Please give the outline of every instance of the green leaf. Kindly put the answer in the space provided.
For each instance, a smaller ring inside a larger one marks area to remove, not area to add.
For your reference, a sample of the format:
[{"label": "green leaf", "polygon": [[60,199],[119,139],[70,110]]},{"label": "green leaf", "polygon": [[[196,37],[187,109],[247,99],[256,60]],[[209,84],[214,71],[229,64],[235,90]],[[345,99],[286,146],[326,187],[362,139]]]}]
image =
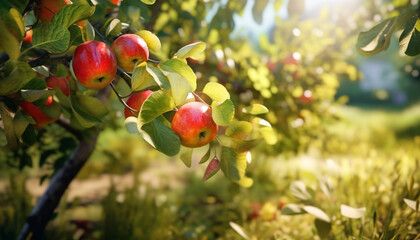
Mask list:
[{"label": "green leaf", "polygon": [[228,126],[233,119],[235,111],[233,103],[230,99],[226,99],[223,103],[215,102],[214,100],[212,104],[211,103],[212,113],[212,117],[215,123],[222,126]]},{"label": "green leaf", "polygon": [[303,209],[299,205],[295,204],[287,204],[281,209],[281,213],[284,215],[299,215],[304,213]]},{"label": "green leaf", "polygon": [[231,123],[230,123],[225,132],[225,135],[234,138],[238,138],[242,139],[246,137],[249,133],[250,134],[253,128],[251,123],[244,121],[235,121]]},{"label": "green leaf", "polygon": [[235,232],[239,234],[243,239],[249,239],[249,238],[242,227],[239,225],[233,222],[229,222],[229,224]]},{"label": "green leaf", "polygon": [[410,56],[414,56],[419,54],[420,52],[420,33],[416,28],[416,24],[418,20],[418,15],[414,15],[408,22],[403,32],[400,37],[399,41],[400,45],[400,51],[405,53],[406,55]]},{"label": "green leaf", "polygon": [[102,102],[98,99],[94,97],[82,95],[74,95],[70,97],[71,108],[76,118],[80,123],[83,127],[87,128],[92,127],[97,124],[102,123],[104,119],[108,113],[108,110]]},{"label": "green leaf", "polygon": [[23,112],[19,110],[20,111],[17,111],[13,119],[13,125],[16,137],[21,140],[21,138],[27,127],[30,123]]},{"label": "green leaf", "polygon": [[220,158],[221,164],[221,168],[223,172],[227,178],[233,181],[238,181],[245,176],[245,171],[247,166],[247,162],[246,155],[243,153],[238,153],[233,149],[229,147],[222,146],[222,150]]},{"label": "green leaf", "polygon": [[19,40],[22,39],[25,34],[25,28],[24,24],[22,20],[22,16],[18,10],[14,8],[11,8],[9,11],[10,16],[14,19],[15,23],[18,27],[19,32],[20,30],[20,35]]},{"label": "green leaf", "polygon": [[163,89],[170,89],[171,87],[170,83],[168,79],[163,73],[160,69],[150,64],[147,64],[146,68],[147,72],[151,75],[157,84]]},{"label": "green leaf", "polygon": [[36,143],[37,139],[37,132],[34,126],[32,125],[28,125],[26,129],[22,135],[21,139],[24,144],[28,145],[32,145]]},{"label": "green leaf", "polygon": [[143,62],[135,67],[133,72],[132,79],[132,87],[131,85],[132,91],[142,91],[146,89],[148,89],[154,86],[157,86],[157,84],[153,77],[151,76],[147,70],[147,67],[145,62]]},{"label": "green leaf", "polygon": [[221,166],[220,161],[216,158],[218,157],[214,157],[210,162],[207,167],[206,169],[202,180],[205,181],[212,177],[213,176],[220,170]]},{"label": "green leaf", "polygon": [[66,50],[69,44],[70,40],[70,33],[65,26],[51,23],[39,23],[37,27],[34,30],[33,37],[32,48],[41,48],[54,53],[57,52],[62,52]]},{"label": "green leaf", "polygon": [[140,0],[144,3],[150,5],[154,4],[156,0]]},{"label": "green leaf", "polygon": [[211,151],[211,145],[209,145],[209,147],[207,151],[200,160],[199,164],[202,164],[208,161],[210,157]]},{"label": "green leaf", "polygon": [[189,168],[191,167],[192,157],[192,155],[193,149],[191,148],[182,147],[181,153],[180,157],[183,163]]},{"label": "green leaf", "polygon": [[21,26],[23,27],[22,18],[16,17],[16,13],[16,9],[10,9],[10,12],[4,9],[0,9],[0,30],[1,34],[0,41],[0,52],[6,52],[12,61],[17,60],[20,54],[20,42],[23,36]]},{"label": "green leaf", "polygon": [[242,187],[247,188],[248,188],[252,186],[254,182],[253,179],[246,176],[245,176],[238,181],[235,182]]},{"label": "green leaf", "polygon": [[260,131],[264,139],[267,144],[272,145],[276,144],[278,140],[275,130],[271,127],[262,127],[261,126]]},{"label": "green leaf", "polygon": [[263,141],[262,140],[262,139],[241,140],[236,139],[232,139],[230,147],[231,147],[237,151],[240,152],[244,152],[249,151],[254,148]]},{"label": "green leaf", "polygon": [[169,156],[174,156],[179,153],[181,145],[179,137],[171,128],[167,126],[158,119],[154,119],[154,120],[142,126],[141,128],[144,132],[144,138],[150,139],[153,144],[151,145],[159,151]]},{"label": "green leaf", "polygon": [[124,123],[126,129],[129,133],[138,135],[142,137],[144,137],[143,136],[140,131],[142,130],[138,128],[138,119],[135,117],[127,117]]},{"label": "green leaf", "polygon": [[364,215],[366,211],[366,209],[365,207],[361,208],[355,208],[345,205],[342,204],[340,208],[341,210],[341,214],[346,217],[355,219],[362,218]]},{"label": "green leaf", "polygon": [[326,222],[329,223],[330,221],[330,219],[328,215],[322,210],[316,207],[312,206],[304,206],[303,209],[309,214],[316,217],[316,218]]},{"label": "green leaf", "polygon": [[371,56],[387,49],[389,45],[391,37],[395,29],[396,24],[397,20],[397,16],[386,20],[375,26],[371,29],[365,32],[360,32],[358,38],[356,48],[362,55],[367,56]]},{"label": "green leaf", "polygon": [[169,73],[168,73],[167,77],[169,80],[171,87],[171,94],[176,106],[180,106],[184,104],[186,100],[189,93],[193,91],[193,90],[186,79],[182,76],[177,73],[171,72]]},{"label": "green leaf", "polygon": [[115,36],[121,33],[122,29],[122,25],[120,20],[118,19],[112,19],[108,25],[107,25],[105,33],[106,37],[111,36]]},{"label": "green leaf", "polygon": [[85,4],[69,4],[60,9],[54,16],[51,21],[51,24],[55,25],[59,25],[62,26],[67,29],[69,27],[73,24],[79,21],[89,18],[94,13],[95,9],[96,8]]},{"label": "green leaf", "polygon": [[219,102],[223,102],[228,99],[230,99],[230,95],[226,88],[222,85],[218,83],[212,82],[210,82],[206,84],[203,90],[203,94],[204,93],[210,97],[213,101]]},{"label": "green leaf", "polygon": [[192,90],[190,91],[195,91],[197,86],[196,80],[196,76],[193,70],[183,61],[179,59],[171,59],[160,63],[158,67],[164,70],[164,74],[168,76],[169,72],[173,72],[178,74],[185,78],[188,82],[188,83]]},{"label": "green leaf", "polygon": [[[12,7],[16,8],[18,11],[19,12],[23,12],[29,2],[29,0],[22,0],[18,1],[12,0],[5,0],[7,1],[3,1],[0,3],[0,7],[6,7],[4,8]],[[2,5],[4,6],[1,6]]]},{"label": "green leaf", "polygon": [[268,108],[261,104],[253,104],[251,105],[246,107],[242,109],[242,112],[254,115],[264,114],[269,112]]},{"label": "green leaf", "polygon": [[35,90],[21,89],[21,94],[24,99],[29,102],[33,102],[43,98],[46,98],[54,94],[56,92],[53,90],[46,90],[48,89],[40,90]]},{"label": "green leaf", "polygon": [[139,119],[142,125],[143,124],[150,122],[154,119],[166,112],[170,111],[174,109],[175,105],[172,98],[165,92],[161,90],[158,91],[154,92],[146,99],[146,100],[143,104],[140,111],[139,115]]},{"label": "green leaf", "polygon": [[82,29],[81,30],[82,38],[84,42],[88,41],[96,39],[95,38],[95,31],[92,25],[91,25],[89,21],[87,21],[86,26]]},{"label": "green leaf", "polygon": [[320,236],[321,239],[326,239],[329,235],[332,229],[331,223],[323,221],[324,220],[316,219],[315,221],[315,225],[319,236]]},{"label": "green leaf", "polygon": [[58,118],[61,113],[61,109],[60,105],[56,102],[54,101],[52,104],[48,105],[43,104],[39,106],[40,110],[46,115],[51,118]]},{"label": "green leaf", "polygon": [[37,75],[28,64],[23,62],[13,61],[8,61],[3,69],[3,73],[7,76],[1,79],[0,80],[0,96],[6,96],[16,92],[20,89],[32,79]]},{"label": "green leaf", "polygon": [[4,132],[8,143],[8,147],[11,149],[15,149],[17,146],[17,139],[15,134],[14,129],[12,114],[10,111],[3,102],[0,101],[0,116],[2,120],[3,124]]},{"label": "green leaf", "polygon": [[292,194],[297,198],[304,201],[308,201],[308,200],[312,199],[312,198],[311,194],[307,191],[306,186],[302,181],[295,181],[291,183],[290,188]]},{"label": "green leaf", "polygon": [[178,58],[183,59],[190,58],[188,57],[195,59],[202,59],[204,54],[204,50],[206,49],[206,43],[202,42],[196,42],[187,45],[178,50],[176,54],[174,55]]}]

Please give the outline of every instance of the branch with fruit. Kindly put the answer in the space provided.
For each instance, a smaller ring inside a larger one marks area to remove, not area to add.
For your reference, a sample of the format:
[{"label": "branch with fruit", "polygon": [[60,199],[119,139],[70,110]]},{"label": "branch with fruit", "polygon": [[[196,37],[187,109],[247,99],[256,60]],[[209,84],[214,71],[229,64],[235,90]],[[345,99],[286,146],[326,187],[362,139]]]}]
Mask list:
[{"label": "branch with fruit", "polygon": [[[119,101],[124,105],[125,125],[128,131],[143,138],[155,149],[169,156],[179,155],[182,161],[190,168],[194,151],[198,148],[204,153],[199,162],[203,164],[210,160],[204,172],[203,180],[207,180],[221,169],[227,178],[245,187],[252,185],[252,180],[244,174],[251,155],[250,150],[258,145],[266,135],[274,134],[268,122],[256,116],[249,118],[253,121],[241,121],[234,119],[236,109],[225,86],[216,82],[209,82],[198,92],[196,74],[188,64],[187,59],[202,59],[207,43],[197,42],[181,47],[171,58],[157,61],[149,58],[149,54],[159,52],[161,45],[159,38],[148,30],[133,31],[123,30],[123,23],[117,19],[104,22],[89,22],[99,7],[82,0],[73,2],[62,0],[40,1],[25,1],[27,5],[9,1],[1,9],[0,26],[4,33],[0,45],[0,52],[4,52],[0,62],[0,113],[1,117],[0,132],[0,146],[4,150],[14,152],[23,147],[31,146],[55,123],[75,136],[79,144],[61,169],[56,169],[49,188],[33,210],[19,238],[24,240],[31,231],[34,239],[39,238],[64,191],[82,167],[94,149],[98,135],[108,121],[110,112],[107,104],[111,90],[115,93]],[[257,104],[241,110],[251,116],[267,113],[267,108]],[[41,167],[56,151],[49,150],[41,154],[40,161]],[[119,87],[122,83],[129,87],[130,93],[121,93]],[[119,3],[112,2],[109,7],[115,7]],[[23,161],[22,167],[30,164]],[[155,1],[143,1],[148,4]],[[119,78],[124,80],[120,85]]]}]

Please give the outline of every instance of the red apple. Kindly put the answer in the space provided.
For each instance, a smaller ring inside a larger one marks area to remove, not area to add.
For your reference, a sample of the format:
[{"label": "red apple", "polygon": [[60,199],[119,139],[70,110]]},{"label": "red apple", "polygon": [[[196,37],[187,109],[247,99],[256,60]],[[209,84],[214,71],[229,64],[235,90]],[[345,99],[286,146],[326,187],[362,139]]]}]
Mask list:
[{"label": "red apple", "polygon": [[43,22],[50,22],[54,15],[63,7],[73,3],[69,0],[37,0],[36,3],[35,16],[40,18],[39,19]]},{"label": "red apple", "polygon": [[45,104],[45,105],[50,106],[53,102],[53,96],[49,96],[46,101]]},{"label": "red apple", "polygon": [[218,125],[213,121],[212,116],[212,111],[210,107],[206,104],[199,102],[190,102],[183,105],[175,114],[172,120],[172,130],[180,137],[181,143],[184,146],[193,148],[203,146],[213,140],[216,136],[218,129]]},{"label": "red apple", "polygon": [[[147,97],[153,93],[153,91],[148,90],[146,91],[140,92],[130,96],[127,101],[127,105],[136,110],[140,110],[140,109],[143,104],[143,103],[147,98]],[[129,110],[128,108],[125,108],[124,112],[126,118],[132,116],[134,116]]]},{"label": "red apple", "polygon": [[23,38],[23,42],[31,44],[32,42],[32,40],[33,30],[29,30],[28,32],[27,30],[25,37]]},{"label": "red apple", "polygon": [[105,44],[105,43],[97,41],[88,41],[78,46],[75,51],[73,56],[72,65],[74,74],[79,82],[84,86],[91,89],[99,89],[103,88],[107,86],[111,83],[115,76],[117,71],[117,62],[115,57],[110,47]]},{"label": "red apple", "polygon": [[133,72],[134,66],[139,63],[147,61],[149,56],[149,50],[147,45],[145,41],[139,36],[135,34],[125,34],[117,38],[113,43],[111,47],[114,52],[117,59],[118,65],[124,70],[128,72]]},{"label": "red apple", "polygon": [[111,3],[118,6],[120,1],[122,0],[110,0]]},{"label": "red apple", "polygon": [[[37,128],[41,128],[57,120],[57,118],[52,118],[48,116],[41,111],[39,107],[30,102],[25,101],[19,104],[23,111],[24,112],[31,116],[35,121],[36,122],[34,126]],[[52,103],[52,96],[50,96],[47,100],[45,104],[47,105],[51,105]]]},{"label": "red apple", "polygon": [[64,77],[60,78],[53,76],[47,77],[46,84],[48,87],[53,89],[53,88],[57,87],[67,96],[71,95],[70,94],[70,90],[68,84],[69,76]]}]

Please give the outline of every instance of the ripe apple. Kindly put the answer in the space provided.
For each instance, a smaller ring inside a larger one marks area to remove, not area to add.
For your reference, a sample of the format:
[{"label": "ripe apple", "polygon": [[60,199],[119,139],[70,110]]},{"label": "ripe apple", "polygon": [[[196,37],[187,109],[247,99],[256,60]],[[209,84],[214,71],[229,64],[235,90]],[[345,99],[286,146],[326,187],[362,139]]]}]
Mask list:
[{"label": "ripe apple", "polygon": [[[148,90],[146,91],[140,92],[130,96],[127,101],[127,105],[136,110],[140,110],[141,107],[149,95],[153,93],[153,91]],[[134,116],[129,110],[128,108],[125,108],[124,113],[125,113],[125,117],[127,118],[131,116]]]},{"label": "ripe apple", "polygon": [[[57,120],[57,118],[52,118],[48,116],[41,111],[39,107],[30,102],[25,101],[25,102],[20,103],[19,105],[23,111],[24,112],[31,116],[35,121],[36,122],[34,126],[37,128],[41,128]],[[47,100],[45,104],[48,106],[52,104],[52,96],[50,96]]]},{"label": "ripe apple", "polygon": [[175,114],[172,120],[171,126],[173,131],[180,137],[181,143],[184,146],[193,148],[203,146],[213,140],[216,136],[218,129],[218,125],[213,121],[212,116],[212,111],[210,107],[206,104],[201,102],[190,102],[183,105]]},{"label": "ripe apple", "polygon": [[48,87],[53,89],[53,88],[57,87],[67,96],[71,95],[70,94],[70,90],[68,85],[69,75],[65,77],[60,78],[51,75],[51,76],[47,78],[46,83],[46,84]]},{"label": "ripe apple", "polygon": [[147,61],[149,57],[149,50],[147,45],[145,41],[139,36],[135,34],[124,34],[119,37],[113,42],[111,47],[114,52],[117,59],[118,65],[124,70],[128,72],[132,72],[135,65],[139,64],[139,63]]},{"label": "ripe apple", "polygon": [[29,30],[28,32],[27,30],[25,37],[23,38],[23,42],[30,44],[32,44],[32,40],[33,30]]},{"label": "ripe apple", "polygon": [[74,74],[78,81],[84,86],[91,89],[99,89],[103,88],[107,86],[111,83],[115,76],[117,71],[117,62],[115,57],[110,47],[105,44],[105,43],[97,41],[87,41],[77,47],[73,55],[72,66]]},{"label": "ripe apple", "polygon": [[54,15],[63,7],[73,3],[69,0],[37,0],[36,3],[35,16],[40,18],[39,19],[43,22],[50,22]]}]

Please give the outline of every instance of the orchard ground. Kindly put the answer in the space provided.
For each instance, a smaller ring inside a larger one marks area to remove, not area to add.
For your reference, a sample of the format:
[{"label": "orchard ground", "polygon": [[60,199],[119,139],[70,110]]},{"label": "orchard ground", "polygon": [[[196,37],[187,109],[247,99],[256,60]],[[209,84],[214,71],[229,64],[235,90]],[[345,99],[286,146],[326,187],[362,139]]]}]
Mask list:
[{"label": "orchard ground", "polygon": [[[404,201],[407,186],[415,179],[414,189],[418,189],[419,161],[412,158],[420,156],[420,139],[417,135],[420,117],[419,104],[403,110],[370,110],[347,106],[336,108],[343,120],[329,126],[329,130],[340,134],[326,143],[329,153],[325,154],[322,150],[314,148],[293,157],[270,157],[257,150],[253,152],[253,160],[248,169],[255,182],[252,188],[246,189],[226,181],[220,173],[204,184],[201,179],[203,174],[198,166],[199,157],[195,157],[192,168],[185,168],[179,159],[166,157],[155,151],[147,151],[148,146],[143,141],[123,130],[106,130],[100,137],[97,149],[76,180],[72,182],[54,220],[50,223],[46,234],[48,239],[66,235],[66,239],[110,239],[103,235],[112,226],[114,236],[133,237],[140,233],[160,239],[158,232],[166,229],[174,239],[181,236],[190,239],[238,239],[239,235],[228,222],[238,223],[251,239],[265,239],[270,237],[282,239],[318,239],[312,215],[306,214],[291,216],[282,213],[282,206],[310,201],[325,211],[332,220],[332,240],[351,235],[359,236],[364,231],[373,234],[373,216],[375,211],[382,228],[391,230],[401,222],[416,224],[416,217],[410,214],[413,210]],[[2,172],[0,187],[2,195],[20,199],[24,194],[12,191],[7,187],[9,178],[16,182],[25,181],[25,191],[29,192],[32,204],[44,191],[48,183],[39,184],[41,173],[36,167],[21,173],[11,170]],[[362,219],[352,219],[341,216],[340,208],[342,204],[357,208],[367,208]],[[305,184],[311,197],[305,201],[295,196],[290,187],[298,180]],[[146,216],[164,213],[166,220],[155,216],[147,229],[143,225]],[[126,224],[127,229],[116,227]],[[139,206],[133,209],[133,202]],[[13,205],[9,205],[7,209],[13,209]],[[122,214],[112,215],[114,211]],[[415,235],[415,228],[410,232]]]}]

